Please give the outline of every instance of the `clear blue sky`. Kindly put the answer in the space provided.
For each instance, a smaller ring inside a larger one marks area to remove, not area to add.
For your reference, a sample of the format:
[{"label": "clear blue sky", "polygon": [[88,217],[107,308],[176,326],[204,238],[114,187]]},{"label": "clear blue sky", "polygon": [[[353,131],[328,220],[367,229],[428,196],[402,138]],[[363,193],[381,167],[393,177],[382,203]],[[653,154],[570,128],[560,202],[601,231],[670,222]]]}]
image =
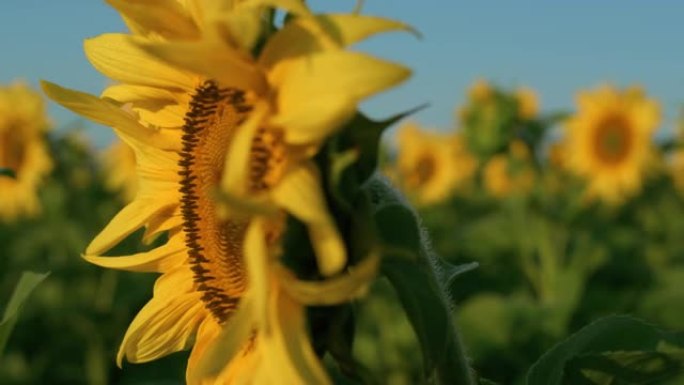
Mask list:
[{"label": "clear blue sky", "polygon": [[[666,115],[662,130],[670,130],[678,109],[684,100],[684,52],[682,48],[684,3],[672,1],[647,2],[634,0],[610,1],[575,0],[566,2],[515,1],[393,0],[365,0],[365,13],[390,17],[408,22],[422,32],[424,38],[419,40],[408,34],[396,34],[377,37],[359,47],[380,56],[402,62],[414,69],[414,76],[408,83],[363,105],[371,116],[381,117],[428,101],[431,107],[414,116],[420,123],[447,130],[453,125],[453,107],[463,101],[465,89],[475,78],[484,77],[506,86],[528,85],[536,89],[541,97],[543,109],[573,108],[573,96],[578,89],[592,87],[603,82],[625,85],[639,83],[662,102]],[[0,82],[5,83],[21,77],[35,86],[40,78],[97,94],[107,81],[90,67],[82,52],[82,39],[107,32],[123,31],[124,27],[116,12],[100,0],[2,0],[0,7]],[[312,8],[323,11],[352,9],[354,2],[350,0],[313,0]],[[49,112],[58,125],[64,125],[78,118],[52,103]],[[107,129],[91,126],[88,131],[96,144],[103,145],[112,138]]]}]

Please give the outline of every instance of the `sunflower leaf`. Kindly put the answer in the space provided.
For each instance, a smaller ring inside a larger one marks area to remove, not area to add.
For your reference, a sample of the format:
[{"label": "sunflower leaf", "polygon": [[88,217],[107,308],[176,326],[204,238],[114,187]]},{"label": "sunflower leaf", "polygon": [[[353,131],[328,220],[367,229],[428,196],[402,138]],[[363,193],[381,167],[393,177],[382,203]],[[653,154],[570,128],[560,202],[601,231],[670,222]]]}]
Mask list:
[{"label": "sunflower leaf", "polygon": [[376,208],[374,216],[383,254],[381,271],[388,279],[394,288],[419,341],[423,357],[424,376],[435,384],[474,384],[474,380],[470,369],[453,320],[451,303],[446,290],[445,278],[449,279],[458,273],[470,270],[471,265],[459,268],[454,267],[444,270],[445,263],[430,251],[426,237],[419,226],[417,217],[392,188],[384,182],[377,180],[372,180],[365,188]]},{"label": "sunflower leaf", "polygon": [[2,321],[0,321],[0,353],[3,352],[12,331],[18,319],[21,308],[31,293],[50,273],[41,274],[32,272],[24,272],[16,285],[13,293],[8,302],[3,314]]},{"label": "sunflower leaf", "polygon": [[549,385],[576,384],[599,385],[624,384],[665,384],[675,376],[680,380],[684,374],[684,332],[674,333],[661,331],[652,325],[628,316],[610,316],[599,320],[585,327],[548,351],[532,366],[527,377],[527,385]]}]

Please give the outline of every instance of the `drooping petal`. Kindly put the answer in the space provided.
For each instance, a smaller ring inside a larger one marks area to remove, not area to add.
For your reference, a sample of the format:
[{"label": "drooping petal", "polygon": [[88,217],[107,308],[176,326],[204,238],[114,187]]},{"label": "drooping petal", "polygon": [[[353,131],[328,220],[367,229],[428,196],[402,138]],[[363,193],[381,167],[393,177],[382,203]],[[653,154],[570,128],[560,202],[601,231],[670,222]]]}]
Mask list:
[{"label": "drooping petal", "polygon": [[149,251],[126,256],[118,256],[106,257],[95,255],[83,255],[83,258],[89,262],[102,267],[123,270],[139,272],[165,272],[181,264],[187,257],[185,246],[182,235],[178,235],[175,240],[171,240],[165,244]]},{"label": "drooping petal", "polygon": [[254,303],[254,319],[264,322],[260,327],[268,334],[270,327],[267,322],[268,302],[270,282],[270,278],[268,272],[268,252],[265,243],[265,234],[262,221],[258,218],[251,221],[245,236],[244,252],[250,290]]},{"label": "drooping petal", "polygon": [[373,254],[370,255],[360,263],[352,267],[342,275],[321,281],[303,281],[299,280],[285,267],[279,266],[277,272],[284,288],[294,299],[301,303],[311,306],[328,306],[348,302],[365,294],[368,288],[369,284],[373,282],[373,278],[376,276],[380,260],[379,254]]},{"label": "drooping petal", "polygon": [[199,73],[218,81],[222,87],[231,87],[243,90],[252,90],[258,93],[263,93],[266,89],[266,81],[260,69],[240,52],[217,40],[211,39],[206,39],[200,42],[150,43],[140,44],[139,48],[163,60],[193,72]]},{"label": "drooping petal", "polygon": [[[398,84],[410,75],[410,70],[400,65],[375,58],[362,53],[339,51],[327,51],[286,62],[273,68],[271,82],[278,87],[278,113],[273,122],[287,127],[287,140],[292,143],[302,144],[311,141],[319,140],[322,132],[330,132],[330,127],[320,127],[320,122],[325,120],[340,121],[350,117],[350,112],[355,111],[357,103],[369,96]],[[315,100],[322,100],[335,107],[321,112],[322,103],[311,103],[315,95]],[[329,118],[320,118],[321,113],[327,114]]]},{"label": "drooping petal", "polygon": [[414,31],[411,27],[403,23],[392,20],[371,16],[344,14],[327,14],[318,15],[313,18],[299,18],[292,21],[270,37],[259,58],[259,63],[266,67],[270,67],[282,60],[316,52],[324,48],[328,39],[335,42],[338,48],[342,48],[356,43],[376,34],[396,30]]},{"label": "drooping petal", "polygon": [[199,30],[188,13],[184,9],[178,1],[174,0],[106,0],[109,4],[141,29],[148,33],[153,32],[168,38],[184,38],[189,39],[199,37]]},{"label": "drooping petal", "polygon": [[338,273],[344,268],[347,259],[345,246],[327,207],[317,170],[313,164],[303,162],[301,166],[293,169],[285,175],[278,185],[274,187],[272,194],[274,200],[294,216],[306,223],[312,244],[316,254],[319,270],[323,275],[328,276]]},{"label": "drooping petal", "polygon": [[270,296],[269,313],[269,320],[273,327],[271,333],[262,333],[263,338],[260,346],[264,356],[264,363],[263,374],[265,379],[261,383],[321,384],[332,384],[313,349],[308,334],[304,313],[304,309],[301,304],[292,299],[280,288],[273,291]]},{"label": "drooping petal", "polygon": [[141,227],[153,217],[168,207],[177,204],[176,202],[160,199],[136,199],[121,210],[98,235],[94,238],[86,249],[86,255],[101,255],[132,233]]},{"label": "drooping petal", "polygon": [[163,62],[141,49],[138,44],[149,41],[148,39],[124,34],[106,34],[84,41],[84,47],[86,56],[97,70],[112,79],[131,84],[181,90],[192,91],[198,83],[197,77],[189,73],[177,69]]},{"label": "drooping petal", "polygon": [[111,127],[127,137],[162,149],[181,150],[181,143],[177,138],[168,134],[164,131],[148,128],[141,125],[131,116],[112,101],[101,99],[89,94],[65,88],[43,80],[41,84],[44,91],[51,99],[65,107],[95,122]]},{"label": "drooping petal", "polygon": [[236,196],[241,197],[245,195],[247,187],[248,173],[248,167],[251,153],[252,143],[257,131],[262,123],[267,112],[267,106],[260,103],[255,105],[253,111],[247,119],[237,130],[227,152],[226,161],[224,167],[224,171],[221,183],[222,190]]}]

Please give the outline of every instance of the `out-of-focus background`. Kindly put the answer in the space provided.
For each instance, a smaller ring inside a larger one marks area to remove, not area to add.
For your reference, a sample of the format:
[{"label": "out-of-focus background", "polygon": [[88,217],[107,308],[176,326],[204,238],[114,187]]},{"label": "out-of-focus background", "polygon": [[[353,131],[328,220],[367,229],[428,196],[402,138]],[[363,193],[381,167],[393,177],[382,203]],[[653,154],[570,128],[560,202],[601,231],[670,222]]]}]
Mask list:
[{"label": "out-of-focus background", "polygon": [[[450,288],[458,320],[475,369],[500,384],[522,384],[526,370],[542,353],[580,327],[607,313],[633,314],[668,329],[684,330],[684,311],[677,307],[684,299],[684,157],[679,149],[683,139],[679,113],[684,97],[684,51],[679,49],[684,5],[671,2],[645,5],[637,0],[614,4],[583,1],[560,4],[527,1],[483,3],[367,0],[363,12],[398,19],[413,25],[423,37],[401,34],[374,38],[358,48],[411,66],[415,76],[405,84],[362,105],[370,116],[382,118],[427,102],[428,106],[386,134],[382,170],[414,205],[432,239],[433,251],[453,263],[479,262],[479,269],[459,277]],[[0,360],[0,384],[183,384],[185,354],[180,353],[151,364],[115,366],[113,359],[127,325],[150,296],[154,275],[109,271],[89,265],[79,257],[90,240],[131,197],[131,159],[125,148],[109,147],[115,138],[108,128],[94,125],[51,103],[44,102],[49,120],[40,112],[40,96],[0,92],[0,161],[38,175],[36,184],[23,186],[16,198],[9,198],[5,175],[0,180],[0,310],[23,270],[52,271],[28,302]],[[20,79],[36,90],[40,78],[97,95],[108,83],[88,63],[82,51],[82,40],[103,33],[125,31],[118,14],[102,1],[5,0],[0,7],[0,82],[4,87]],[[367,300],[356,304],[359,316],[355,354],[376,376],[391,384],[414,384],[421,376],[420,357],[415,338],[388,284],[380,280]],[[42,150],[29,161],[25,152],[2,150],[3,145],[19,146],[6,133],[4,117],[17,111],[34,123],[24,142],[40,143]],[[150,248],[135,233],[110,255],[130,254]],[[311,7],[323,11],[350,11],[356,2],[316,0]],[[575,101],[580,93],[601,107],[590,114]],[[24,210],[2,216],[3,200]],[[22,108],[1,106],[5,100],[22,100]],[[35,200],[20,199],[35,193]]]}]

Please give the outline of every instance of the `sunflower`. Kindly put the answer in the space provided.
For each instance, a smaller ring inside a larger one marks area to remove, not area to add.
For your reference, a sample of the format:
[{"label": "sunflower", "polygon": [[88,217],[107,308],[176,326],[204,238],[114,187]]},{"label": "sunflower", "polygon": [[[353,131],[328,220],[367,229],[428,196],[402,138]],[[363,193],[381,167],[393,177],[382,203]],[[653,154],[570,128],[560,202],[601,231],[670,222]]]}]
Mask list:
[{"label": "sunflower", "polygon": [[476,160],[467,150],[465,141],[459,134],[441,134],[422,130],[414,123],[409,123],[400,130],[398,138],[399,152],[397,163],[400,182],[408,192],[414,195],[419,203],[426,205],[436,203],[444,200],[457,188],[461,186],[474,175],[476,167]]},{"label": "sunflower", "polygon": [[519,141],[515,141],[510,144],[508,154],[499,154],[492,157],[486,164],[483,171],[484,186],[491,195],[498,198],[502,198],[508,196],[521,194],[527,192],[534,186],[535,173],[529,164],[530,154],[526,145]]},{"label": "sunflower", "polygon": [[653,159],[654,153],[651,137],[660,121],[660,110],[657,102],[646,98],[642,90],[636,87],[620,90],[606,85],[593,91],[580,92],[577,99],[579,109],[576,115],[569,119],[566,125],[567,136],[565,145],[566,153],[565,161],[568,169],[585,178],[588,184],[587,191],[588,197],[601,199],[609,204],[616,204],[640,191],[643,177]]},{"label": "sunflower", "polygon": [[117,141],[110,146],[103,154],[102,161],[106,176],[105,183],[107,187],[112,191],[120,193],[125,202],[129,202],[134,199],[137,191],[137,185],[136,162],[135,153],[129,145],[122,141]]},{"label": "sunflower", "polygon": [[2,194],[0,201],[0,221],[12,221],[23,215],[28,216],[36,215],[40,209],[37,191],[41,182],[53,167],[45,139],[45,135],[49,127],[45,113],[43,100],[39,95],[24,84],[17,83],[6,87],[0,87],[0,168],[9,170],[12,175],[0,175],[0,190]]},{"label": "sunflower", "polygon": [[519,118],[525,120],[529,120],[534,119],[537,115],[539,111],[539,103],[537,95],[534,90],[526,87],[521,87],[515,91],[514,95],[518,105],[518,114]]},{"label": "sunflower", "polygon": [[668,171],[671,176],[674,185],[679,192],[684,192],[684,151],[680,150],[676,150],[671,154]]},{"label": "sunflower", "polygon": [[[401,23],[358,15],[312,15],[303,3],[284,0],[158,3],[111,0],[134,34],[107,34],[85,41],[86,56],[99,71],[121,83],[107,88],[99,98],[44,82],[44,91],[57,102],[97,122],[111,126],[135,152],[139,185],[137,197],[124,208],[87,247],[85,259],[102,266],[126,270],[162,272],[151,299],[129,326],[119,352],[117,361],[145,362],[188,347],[196,340],[188,366],[188,380],[199,380],[196,367],[206,349],[225,327],[244,352],[220,370],[219,381],[236,378],[233,373],[260,361],[259,354],[286,343],[308,344],[300,303],[293,304],[292,294],[282,294],[286,276],[278,267],[259,268],[254,255],[277,256],[285,211],[307,224],[322,276],[340,274],[347,264],[346,250],[326,204],[317,168],[311,159],[323,142],[353,116],[360,101],[407,78],[409,71],[401,66],[344,48],[379,32],[408,28]],[[146,253],[112,258],[102,255],[127,236],[144,225],[144,241],[168,231],[169,242]],[[264,4],[280,6],[297,17],[263,41]],[[273,346],[270,333],[260,332],[282,320],[280,311],[299,314],[287,324],[287,334]],[[307,370],[280,356],[266,372],[283,371],[298,377]],[[353,281],[355,290],[367,281]],[[353,279],[346,271],[338,279]],[[299,286],[291,278],[287,288]],[[317,302],[300,296],[304,304]],[[252,55],[259,43],[260,55]],[[214,198],[224,196],[221,204]]]}]

